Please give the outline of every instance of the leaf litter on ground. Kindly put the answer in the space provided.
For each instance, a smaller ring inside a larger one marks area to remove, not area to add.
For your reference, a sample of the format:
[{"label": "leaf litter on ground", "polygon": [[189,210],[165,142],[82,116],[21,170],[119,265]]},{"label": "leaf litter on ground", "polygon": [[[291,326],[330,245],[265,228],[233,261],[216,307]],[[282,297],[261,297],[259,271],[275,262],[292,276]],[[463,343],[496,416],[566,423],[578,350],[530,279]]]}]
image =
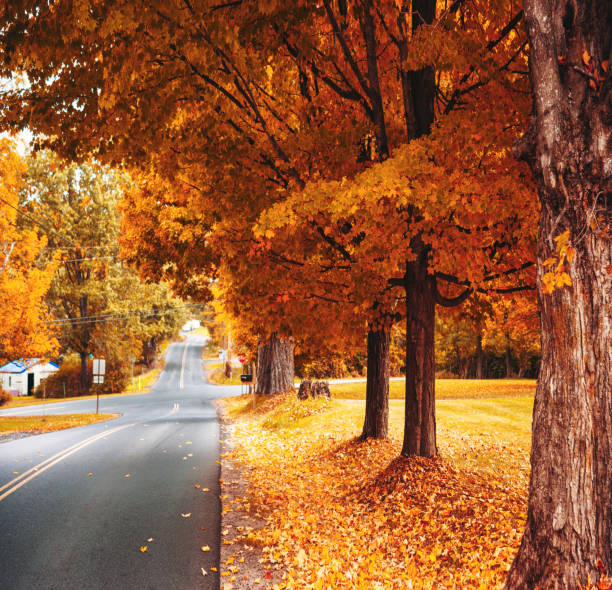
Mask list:
[{"label": "leaf litter on ground", "polygon": [[279,588],[347,589],[430,588],[502,588],[507,572],[517,550],[524,525],[529,467],[527,447],[486,431],[486,424],[479,433],[439,425],[438,436],[441,458],[400,458],[401,434],[397,420],[391,420],[390,440],[358,441],[364,410],[343,400],[297,400],[293,394],[259,400],[255,410],[251,410],[252,396],[223,399],[227,416],[232,420],[235,446],[230,459],[248,467],[250,486],[248,494],[224,506],[224,510],[242,510],[268,523],[262,529],[241,531],[236,539],[247,545],[263,547],[264,564],[280,574]]}]

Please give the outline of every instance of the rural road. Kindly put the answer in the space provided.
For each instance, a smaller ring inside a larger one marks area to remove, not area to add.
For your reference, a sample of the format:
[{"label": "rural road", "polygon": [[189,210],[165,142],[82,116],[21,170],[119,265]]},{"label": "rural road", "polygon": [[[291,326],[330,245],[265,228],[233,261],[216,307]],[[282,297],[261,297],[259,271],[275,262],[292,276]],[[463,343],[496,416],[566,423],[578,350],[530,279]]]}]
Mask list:
[{"label": "rural road", "polygon": [[[201,342],[172,343],[167,352],[165,369],[150,394],[101,398],[100,412],[123,414],[119,418],[103,423],[25,438],[0,444],[0,590],[142,590],[219,589],[219,576],[210,567],[218,567],[220,535],[219,427],[212,399],[237,393],[240,388],[207,386],[202,373]],[[95,399],[8,410],[0,414],[73,413],[95,410]]]}]

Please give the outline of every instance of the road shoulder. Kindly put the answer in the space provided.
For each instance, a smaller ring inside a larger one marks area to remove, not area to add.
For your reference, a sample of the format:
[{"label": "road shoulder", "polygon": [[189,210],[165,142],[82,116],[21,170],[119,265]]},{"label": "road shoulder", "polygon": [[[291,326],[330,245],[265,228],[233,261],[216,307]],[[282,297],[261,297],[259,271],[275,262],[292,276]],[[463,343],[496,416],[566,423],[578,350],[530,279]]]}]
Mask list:
[{"label": "road shoulder", "polygon": [[[218,399],[215,403],[220,420],[221,470],[220,480],[222,500],[220,560],[221,589],[239,588],[243,590],[251,590],[272,589],[278,581],[273,571],[269,572],[264,563],[262,547],[249,542],[252,531],[260,529],[266,525],[266,521],[249,513],[249,468],[236,462],[232,455],[235,446],[233,438],[233,424],[224,411],[224,406]],[[233,576],[235,581],[230,582]]]}]

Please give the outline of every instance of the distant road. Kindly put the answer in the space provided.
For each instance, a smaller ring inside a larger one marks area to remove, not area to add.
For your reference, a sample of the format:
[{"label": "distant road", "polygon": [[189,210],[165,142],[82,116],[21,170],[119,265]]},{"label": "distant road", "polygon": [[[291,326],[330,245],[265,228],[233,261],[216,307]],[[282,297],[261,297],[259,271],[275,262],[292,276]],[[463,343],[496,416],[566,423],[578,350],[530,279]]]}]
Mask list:
[{"label": "distant road", "polygon": [[[120,418],[103,423],[30,437],[0,444],[0,590],[142,590],[219,589],[219,576],[209,568],[218,567],[220,535],[219,427],[212,399],[238,393],[241,388],[208,386],[203,377],[200,342],[173,343],[167,351],[165,368],[151,393],[100,399],[100,412],[123,414]],[[0,411],[0,415],[22,415],[95,411],[95,399]]]}]

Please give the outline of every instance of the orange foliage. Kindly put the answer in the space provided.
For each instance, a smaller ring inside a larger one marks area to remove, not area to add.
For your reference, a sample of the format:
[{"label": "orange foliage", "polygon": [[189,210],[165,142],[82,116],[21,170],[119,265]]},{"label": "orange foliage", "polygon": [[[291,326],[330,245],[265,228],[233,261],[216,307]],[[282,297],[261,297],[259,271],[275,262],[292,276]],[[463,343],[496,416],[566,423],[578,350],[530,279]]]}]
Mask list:
[{"label": "orange foliage", "polygon": [[46,238],[38,238],[35,231],[19,229],[19,193],[25,168],[11,141],[3,137],[0,141],[0,363],[20,358],[49,356],[53,354],[58,344],[47,322],[50,318],[44,300],[56,268],[56,262],[46,263],[40,261],[41,250],[46,244]]}]

